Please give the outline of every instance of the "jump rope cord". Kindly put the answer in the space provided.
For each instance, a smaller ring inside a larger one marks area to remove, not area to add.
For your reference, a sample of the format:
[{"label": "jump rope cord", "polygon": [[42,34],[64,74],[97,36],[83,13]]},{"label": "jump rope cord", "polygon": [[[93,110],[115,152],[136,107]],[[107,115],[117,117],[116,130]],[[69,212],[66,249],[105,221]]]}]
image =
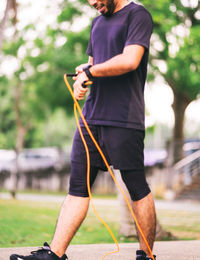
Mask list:
[{"label": "jump rope cord", "polygon": [[93,202],[92,197],[90,186],[90,159],[89,150],[80,126],[78,117],[77,113],[77,109],[84,124],[92,140],[100,154],[108,170],[116,185],[122,194],[132,215],[138,230],[140,233],[146,245],[153,260],[155,260],[151,249],[143,232],[140,226],[134,213],[131,205],[128,200],[128,199],[125,194],[115,177],[113,172],[110,167],[102,151],[90,130],[90,129],[82,113],[82,111],[80,107],[78,102],[74,96],[73,91],[67,79],[67,74],[64,75],[64,80],[67,87],[74,101],[74,112],[76,121],[79,131],[82,140],[86,151],[87,161],[87,185],[89,197],[90,199],[91,205],[95,214],[105,227],[106,227],[110,234],[117,247],[117,250],[113,252],[110,252],[106,254],[102,257],[102,260],[107,256],[111,254],[118,253],[119,251],[119,246],[117,241],[112,231],[105,221],[100,217],[95,207]]}]

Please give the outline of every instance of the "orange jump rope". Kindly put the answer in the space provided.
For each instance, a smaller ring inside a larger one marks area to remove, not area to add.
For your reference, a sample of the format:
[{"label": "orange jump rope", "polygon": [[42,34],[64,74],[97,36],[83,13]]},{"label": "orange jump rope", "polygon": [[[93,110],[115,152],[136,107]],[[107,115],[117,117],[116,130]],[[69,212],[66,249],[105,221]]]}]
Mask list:
[{"label": "orange jump rope", "polygon": [[[122,194],[132,215],[138,230],[140,233],[146,245],[153,260],[155,260],[152,251],[142,230],[133,211],[132,207],[129,202],[124,192],[119,184],[116,179],[113,172],[110,167],[102,151],[94,137],[82,113],[82,111],[80,107],[78,102],[74,96],[73,91],[67,79],[68,76],[76,76],[76,74],[65,74],[64,76],[64,80],[67,87],[74,101],[74,112],[76,121],[79,131],[82,140],[85,148],[87,159],[87,184],[88,192],[91,204],[92,207],[94,212],[97,217],[107,229],[109,232],[111,236],[117,247],[117,251],[110,252],[104,255],[101,260],[102,260],[107,256],[111,254],[118,253],[119,251],[119,246],[117,241],[112,231],[105,221],[100,217],[95,207],[93,202],[92,197],[90,186],[90,159],[89,150],[80,126],[77,111],[77,109],[89,134],[92,140],[104,161],[107,168],[116,185]],[[88,87],[87,86],[92,84],[92,81],[91,81],[84,82],[84,87]]]}]

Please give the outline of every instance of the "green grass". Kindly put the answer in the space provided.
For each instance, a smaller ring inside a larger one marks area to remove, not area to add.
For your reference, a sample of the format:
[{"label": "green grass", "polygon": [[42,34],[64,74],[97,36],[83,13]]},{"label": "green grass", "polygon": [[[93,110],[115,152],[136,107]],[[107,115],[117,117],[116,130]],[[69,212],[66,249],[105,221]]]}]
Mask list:
[{"label": "green grass", "polygon": [[179,239],[182,240],[200,240],[200,212],[190,212],[182,210],[183,211],[167,210],[157,210],[158,217],[162,226],[167,230],[169,231]]},{"label": "green grass", "polygon": [[[60,204],[55,203],[33,202],[10,200],[0,200],[0,247],[36,246],[40,246],[45,241],[50,242],[54,231],[56,222],[60,207]],[[158,210],[158,218],[164,228],[171,232],[181,240],[200,239],[200,212],[173,211],[171,210]],[[72,241],[73,244],[104,243],[114,243],[108,232],[95,216],[90,208],[88,216]],[[119,242],[132,242],[135,240],[124,238],[118,234],[120,218],[119,215],[119,209],[116,205],[112,207],[104,205],[97,205],[96,208],[101,216],[109,225]]]},{"label": "green grass", "polygon": [[[60,204],[54,203],[28,202],[13,200],[0,200],[0,247],[35,246],[41,245],[45,241],[51,241],[60,207]],[[113,243],[112,239],[107,231],[101,223],[97,220],[95,215],[90,209],[87,217],[84,223],[78,231],[72,242],[74,244],[97,243]],[[119,217],[115,218],[118,211],[116,207],[110,212],[106,210],[105,214],[105,206],[98,206],[98,211],[108,223],[119,241],[134,241],[131,239],[126,239],[119,236],[117,231],[119,228]],[[111,220],[113,216],[115,219]]]},{"label": "green grass", "polygon": [[29,244],[34,245],[41,244],[42,239],[49,241],[55,225],[55,220],[57,216],[59,209],[57,204],[45,206],[47,205],[41,203],[25,202],[18,201],[12,200],[6,200],[4,201],[0,200],[0,247],[21,246],[25,246]]}]

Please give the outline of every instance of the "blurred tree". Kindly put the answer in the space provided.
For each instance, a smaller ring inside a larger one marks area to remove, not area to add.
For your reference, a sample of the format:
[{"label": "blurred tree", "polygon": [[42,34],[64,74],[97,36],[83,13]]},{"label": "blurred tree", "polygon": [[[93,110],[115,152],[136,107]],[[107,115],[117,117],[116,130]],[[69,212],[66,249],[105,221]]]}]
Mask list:
[{"label": "blurred tree", "polygon": [[0,51],[1,49],[3,38],[4,32],[7,20],[8,20],[8,15],[11,5],[12,0],[7,0],[6,5],[6,6],[3,18],[0,25]]},{"label": "blurred tree", "polygon": [[[52,27],[48,26],[43,34],[39,34],[36,27],[37,24],[30,24],[19,30],[17,27],[17,8],[15,8],[14,22],[7,24],[15,29],[12,38],[8,38],[4,40],[3,49],[3,54],[2,58],[9,60],[14,59],[19,64],[13,76],[8,79],[5,75],[0,78],[0,82],[2,91],[6,91],[7,95],[5,99],[10,100],[10,105],[9,109],[15,111],[15,122],[17,123],[12,125],[12,133],[16,132],[16,142],[15,146],[17,150],[21,150],[24,145],[27,147],[34,146],[34,136],[26,135],[29,130],[33,135],[36,133],[37,125],[41,122],[45,123],[51,114],[55,112],[59,107],[63,108],[70,116],[73,110],[73,102],[64,84],[63,77],[64,73],[74,71],[75,67],[81,63],[86,62],[87,58],[85,53],[89,36],[89,30],[88,26],[80,28],[78,32],[73,32],[73,27],[75,22],[84,15],[82,9],[85,4],[81,4],[77,7],[76,3],[70,3],[64,0],[60,5],[61,12],[57,19],[57,23]],[[5,132],[5,127],[9,122],[9,116],[1,128],[4,134],[1,133],[0,143],[4,144],[3,148],[8,148],[8,143],[3,136],[8,136],[8,131]],[[28,35],[34,34],[38,36],[34,39],[29,39]],[[1,105],[1,116],[3,117],[4,113]],[[13,136],[11,147],[14,141],[14,133]]]},{"label": "blurred tree", "polygon": [[[71,30],[75,17],[83,13],[76,8],[71,4],[66,5],[63,9],[58,18],[58,22],[54,24],[53,29],[49,26],[41,36],[37,30],[36,24],[32,24],[26,25],[23,29],[18,26],[18,21],[17,17],[18,11],[18,7],[15,0],[12,0],[11,3],[7,3],[7,7],[5,12],[1,29],[1,39],[3,39],[3,31],[5,28],[6,19],[8,22],[8,27],[12,28],[12,34],[4,39],[3,44],[1,57],[3,62],[1,68],[9,66],[9,62],[15,61],[16,67],[13,74],[8,76],[4,75],[0,71],[1,97],[1,110],[0,116],[3,119],[0,124],[1,131],[0,140],[1,148],[15,148],[17,156],[16,159],[16,171],[13,172],[14,183],[12,193],[14,197],[17,189],[18,176],[19,172],[18,161],[18,155],[22,148],[27,147],[34,146],[35,139],[26,133],[35,133],[34,129],[38,129],[38,124],[43,121],[43,126],[53,112],[60,107],[64,109],[70,114],[73,109],[73,102],[64,85],[63,76],[64,73],[73,69],[79,64],[86,61],[86,55],[82,55],[85,51],[89,34],[89,29],[85,28],[76,33]],[[9,21],[8,19],[8,13],[11,8],[15,11]],[[67,23],[66,29],[61,31],[60,26],[63,22]],[[36,34],[35,38],[30,36]],[[62,2],[66,4],[67,0]]]},{"label": "blurred tree", "polygon": [[197,98],[200,92],[200,88],[199,84],[200,80],[200,54],[199,50],[200,34],[200,1],[192,1],[194,0],[182,1],[176,0],[172,2],[169,0],[160,0],[153,2],[149,0],[143,0],[142,2],[152,14],[154,22],[154,33],[152,39],[152,44],[150,62],[155,76],[157,72],[160,73],[172,89],[174,94],[174,101],[173,106],[175,121],[173,135],[173,157],[173,162],[180,160],[183,156],[182,146],[184,141],[184,133],[183,131],[185,110],[190,103]]},{"label": "blurred tree", "polygon": [[15,130],[15,116],[12,109],[11,105],[13,101],[12,98],[10,91],[8,87],[9,83],[8,84],[8,79],[4,76],[5,77],[0,77],[0,95],[1,99],[0,106],[0,148],[5,148],[12,149],[15,145],[14,146]]},{"label": "blurred tree", "polygon": [[[16,72],[14,76],[8,81],[6,81],[10,83],[11,87],[10,87],[13,100],[13,108],[15,113],[16,129],[16,141],[15,148],[18,155],[19,151],[23,148],[24,141],[24,137],[29,128],[27,121],[22,119],[21,109],[23,106],[23,104],[21,104],[22,98],[21,96],[23,91],[23,85],[20,80],[18,76],[18,72]],[[13,29],[12,41],[7,43],[3,49],[4,55],[8,55],[10,57],[12,56],[17,57],[18,50],[20,46],[24,44],[25,42],[18,32],[17,26],[17,22],[18,6],[16,0],[12,0],[11,3],[7,2],[7,6],[4,17],[9,15],[5,14],[9,11],[9,8],[13,10],[13,15],[11,19],[11,25]],[[1,87],[8,87],[7,84],[3,86]]]}]

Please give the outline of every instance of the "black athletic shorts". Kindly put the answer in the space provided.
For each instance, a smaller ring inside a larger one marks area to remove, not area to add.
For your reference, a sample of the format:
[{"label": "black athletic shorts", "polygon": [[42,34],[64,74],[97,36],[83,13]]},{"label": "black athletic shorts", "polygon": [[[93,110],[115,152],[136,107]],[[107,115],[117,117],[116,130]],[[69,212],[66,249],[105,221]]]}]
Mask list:
[{"label": "black athletic shorts", "polygon": [[[109,164],[114,166],[115,169],[119,169],[123,180],[131,196],[132,200],[136,201],[142,199],[150,193],[150,190],[145,177],[143,158],[143,149],[144,131],[117,127],[103,126],[94,126],[93,124],[90,128],[93,134],[104,154]],[[73,144],[71,156],[71,169],[69,193],[70,195],[82,197],[88,197],[87,182],[87,169],[86,152],[78,131],[78,129],[75,134]],[[99,169],[107,170],[105,164],[85,128],[82,128],[85,139],[89,148],[91,165],[90,170],[90,183],[91,189],[96,177]]]},{"label": "black athletic shorts", "polygon": [[[145,132],[141,130],[109,126],[89,125],[90,129],[98,143],[104,154],[110,166],[111,164],[115,169],[124,170],[144,170],[144,158],[143,154],[144,144],[144,140]],[[91,165],[99,168],[103,170],[107,170],[107,169],[98,151],[90,137],[85,127],[82,127],[83,134],[86,140],[89,149]],[[85,149],[80,136],[78,129],[77,129],[74,137],[71,155],[71,161],[81,163],[86,163],[86,154]]]}]

